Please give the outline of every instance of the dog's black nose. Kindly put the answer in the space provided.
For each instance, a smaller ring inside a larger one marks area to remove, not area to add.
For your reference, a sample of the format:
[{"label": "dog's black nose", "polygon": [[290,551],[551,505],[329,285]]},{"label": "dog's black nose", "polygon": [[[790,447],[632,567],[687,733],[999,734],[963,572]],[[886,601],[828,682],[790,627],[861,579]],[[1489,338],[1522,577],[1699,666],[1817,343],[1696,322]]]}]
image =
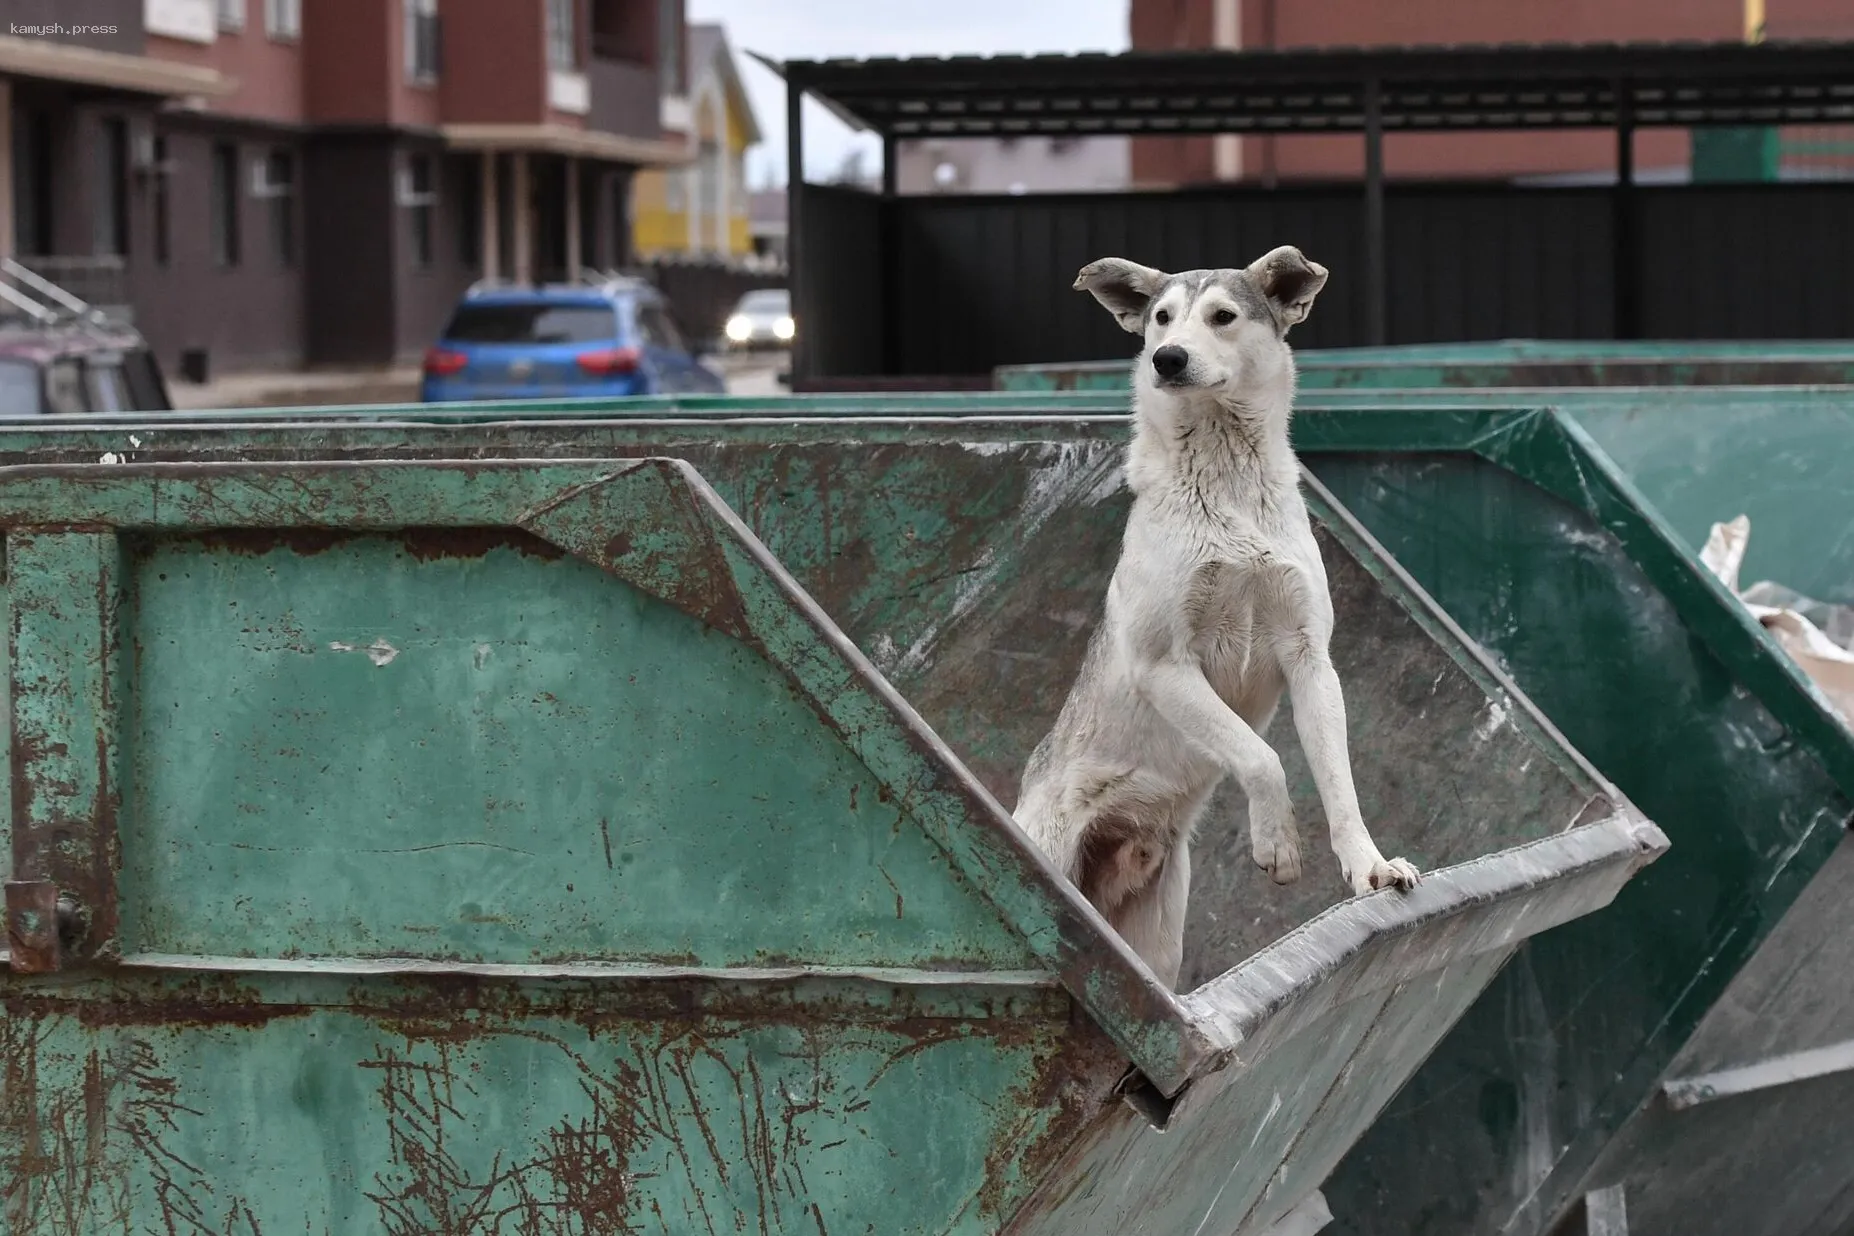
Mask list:
[{"label": "dog's black nose", "polygon": [[1157,374],[1163,379],[1173,379],[1180,375],[1189,364],[1189,355],[1184,348],[1175,345],[1158,348],[1152,355],[1152,364]]}]

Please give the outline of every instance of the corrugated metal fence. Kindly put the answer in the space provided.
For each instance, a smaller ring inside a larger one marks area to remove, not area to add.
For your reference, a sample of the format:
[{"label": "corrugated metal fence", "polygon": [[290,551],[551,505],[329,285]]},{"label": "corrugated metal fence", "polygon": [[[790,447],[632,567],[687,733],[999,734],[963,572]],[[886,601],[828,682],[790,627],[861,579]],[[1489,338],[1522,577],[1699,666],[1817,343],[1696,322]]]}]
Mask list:
[{"label": "corrugated metal fence", "polygon": [[[1090,299],[1070,289],[1075,272],[1088,261],[1113,254],[1172,270],[1245,262],[1279,243],[1295,243],[1334,272],[1315,312],[1294,338],[1302,348],[1365,345],[1362,196],[1355,186],[1106,195],[900,198],[887,202],[858,190],[805,185],[798,215],[796,310],[805,344],[794,379],[893,374],[944,376],[983,374],[1000,364],[1125,357],[1131,342]],[[1617,254],[1614,189],[1395,184],[1386,191],[1390,344],[1510,338],[1615,339],[1618,277],[1634,279],[1640,337],[1651,339],[1834,338],[1854,335],[1854,183],[1634,187],[1635,253]]]}]

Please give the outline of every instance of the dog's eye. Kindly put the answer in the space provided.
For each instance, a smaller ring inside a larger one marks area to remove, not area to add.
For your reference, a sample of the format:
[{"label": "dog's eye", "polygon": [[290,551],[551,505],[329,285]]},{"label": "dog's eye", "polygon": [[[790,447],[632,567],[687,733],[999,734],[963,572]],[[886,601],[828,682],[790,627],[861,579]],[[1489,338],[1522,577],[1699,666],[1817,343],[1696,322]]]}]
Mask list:
[{"label": "dog's eye", "polygon": [[1237,314],[1227,309],[1214,312],[1211,320],[1215,326],[1226,326],[1235,321]]},{"label": "dog's eye", "polygon": [[1168,310],[1160,310],[1155,313],[1155,320],[1159,325],[1163,326],[1169,323],[1171,315]]}]

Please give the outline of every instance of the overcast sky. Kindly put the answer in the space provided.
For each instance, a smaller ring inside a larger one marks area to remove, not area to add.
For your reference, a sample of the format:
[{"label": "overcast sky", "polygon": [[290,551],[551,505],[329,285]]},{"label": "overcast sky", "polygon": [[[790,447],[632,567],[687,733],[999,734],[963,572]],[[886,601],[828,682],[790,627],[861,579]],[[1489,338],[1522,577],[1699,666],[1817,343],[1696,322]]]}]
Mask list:
[{"label": "overcast sky", "polygon": [[[754,186],[786,179],[785,94],[782,80],[745,54],[755,50],[776,60],[857,57],[1096,51],[1121,51],[1127,48],[1127,0],[687,0],[687,18],[693,22],[718,22],[725,26],[765,140],[748,155],[748,176]],[[837,169],[853,148],[867,148],[866,166],[872,171],[880,165],[880,143],[869,134],[856,135],[813,102],[807,101],[804,146],[808,178],[820,179]]]}]

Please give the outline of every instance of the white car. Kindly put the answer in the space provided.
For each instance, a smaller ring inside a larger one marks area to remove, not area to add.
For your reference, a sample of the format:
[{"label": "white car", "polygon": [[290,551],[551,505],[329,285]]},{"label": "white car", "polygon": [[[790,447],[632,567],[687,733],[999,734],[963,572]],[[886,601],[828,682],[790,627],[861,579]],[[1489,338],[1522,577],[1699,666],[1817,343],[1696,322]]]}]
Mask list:
[{"label": "white car", "polygon": [[724,331],[729,349],[742,351],[768,347],[779,348],[789,346],[795,334],[795,324],[792,316],[789,290],[784,288],[769,288],[750,291],[744,295],[726,321]]}]

